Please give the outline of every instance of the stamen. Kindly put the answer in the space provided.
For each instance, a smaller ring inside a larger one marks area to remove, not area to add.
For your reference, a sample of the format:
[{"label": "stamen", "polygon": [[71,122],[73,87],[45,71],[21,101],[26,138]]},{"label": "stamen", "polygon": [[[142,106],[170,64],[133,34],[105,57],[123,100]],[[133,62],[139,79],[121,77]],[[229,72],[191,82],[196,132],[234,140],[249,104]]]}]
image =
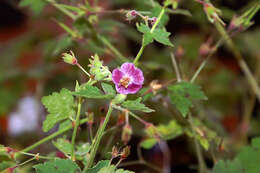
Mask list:
[{"label": "stamen", "polygon": [[130,78],[128,77],[124,77],[120,80],[119,84],[126,88],[127,88],[130,82]]}]

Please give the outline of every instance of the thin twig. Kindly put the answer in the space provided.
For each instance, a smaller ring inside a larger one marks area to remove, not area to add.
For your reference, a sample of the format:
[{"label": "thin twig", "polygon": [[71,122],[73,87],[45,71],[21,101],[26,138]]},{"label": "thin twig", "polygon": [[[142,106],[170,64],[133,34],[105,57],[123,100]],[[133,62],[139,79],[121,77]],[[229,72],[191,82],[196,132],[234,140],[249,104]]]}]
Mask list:
[{"label": "thin twig", "polygon": [[176,59],[173,53],[171,53],[171,57],[174,69],[175,69],[177,80],[177,82],[181,82],[182,81],[181,78],[180,72],[178,67]]}]

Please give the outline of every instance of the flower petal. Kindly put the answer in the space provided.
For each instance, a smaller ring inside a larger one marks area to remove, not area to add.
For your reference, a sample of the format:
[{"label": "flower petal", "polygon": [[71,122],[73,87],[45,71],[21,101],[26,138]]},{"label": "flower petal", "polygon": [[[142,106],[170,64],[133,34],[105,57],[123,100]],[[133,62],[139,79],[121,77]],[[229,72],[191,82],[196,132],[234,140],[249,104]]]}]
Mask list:
[{"label": "flower petal", "polygon": [[115,84],[118,84],[123,76],[125,74],[123,72],[118,69],[114,69],[112,73],[112,79]]},{"label": "flower petal", "polygon": [[134,72],[134,74],[132,78],[133,79],[133,83],[140,85],[142,85],[144,81],[144,78],[143,73],[140,69],[136,68]]},{"label": "flower petal", "polygon": [[134,84],[135,83],[131,84],[127,87],[128,94],[129,93],[130,94],[134,94],[138,92],[142,87],[142,85]]},{"label": "flower petal", "polygon": [[133,63],[125,63],[123,64],[122,64],[120,69],[121,71],[129,76],[133,76],[136,68],[135,67]]}]

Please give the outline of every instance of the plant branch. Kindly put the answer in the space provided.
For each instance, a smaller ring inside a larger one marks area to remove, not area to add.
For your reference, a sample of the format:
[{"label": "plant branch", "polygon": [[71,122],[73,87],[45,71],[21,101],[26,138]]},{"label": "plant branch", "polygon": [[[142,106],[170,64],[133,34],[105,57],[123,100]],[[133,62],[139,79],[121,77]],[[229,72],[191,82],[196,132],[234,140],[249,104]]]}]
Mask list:
[{"label": "plant branch", "polygon": [[217,21],[215,22],[215,26],[221,35],[225,40],[227,44],[227,45],[234,54],[237,60],[240,67],[244,73],[251,87],[259,101],[260,101],[260,89],[256,80],[250,70],[246,63],[241,54],[228,34],[223,26]]},{"label": "plant branch", "polygon": [[[26,147],[25,149],[21,150],[21,152],[27,152],[33,149],[46,142],[66,132],[71,129],[72,129],[72,125],[69,125],[69,126],[60,130],[59,130],[56,132],[44,138],[30,146]],[[83,118],[80,122],[80,124],[83,124],[87,122],[88,120],[86,117],[84,120]]]},{"label": "plant branch", "polygon": [[79,96],[78,101],[78,105],[76,119],[76,123],[73,131],[72,138],[72,145],[71,158],[74,162],[75,160],[75,156],[74,149],[75,141],[77,133],[78,128],[80,123],[80,118],[81,106],[82,102],[81,104],[81,99]]},{"label": "plant branch", "polygon": [[92,148],[90,153],[90,157],[86,166],[85,169],[90,168],[92,165],[98,148],[102,137],[105,129],[109,121],[113,108],[112,109],[112,105],[110,102],[109,108],[106,115],[105,119],[103,123],[99,128],[94,140],[94,142],[91,147]]},{"label": "plant branch", "polygon": [[171,53],[171,57],[172,61],[176,74],[177,82],[181,82],[181,77],[179,69],[177,63],[176,59],[173,53]]}]

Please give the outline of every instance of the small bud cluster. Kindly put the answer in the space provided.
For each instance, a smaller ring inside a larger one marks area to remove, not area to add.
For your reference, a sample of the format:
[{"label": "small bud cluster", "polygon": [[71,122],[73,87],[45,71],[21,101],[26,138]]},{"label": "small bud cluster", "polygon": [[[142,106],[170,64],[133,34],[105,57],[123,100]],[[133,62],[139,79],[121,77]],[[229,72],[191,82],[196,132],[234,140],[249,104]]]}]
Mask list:
[{"label": "small bud cluster", "polygon": [[151,18],[147,16],[143,16],[142,14],[135,10],[131,10],[127,12],[126,15],[126,19],[127,21],[131,21],[137,17],[138,16],[142,18],[144,20],[150,22],[151,25],[154,25],[156,23],[157,19],[157,17],[151,17]]},{"label": "small bud cluster", "polygon": [[108,67],[103,65],[103,61],[100,60],[98,55],[96,53],[94,57],[93,55],[89,61],[90,61],[90,66],[89,64],[90,69],[90,73],[96,81],[111,81],[112,79],[112,75]]}]

